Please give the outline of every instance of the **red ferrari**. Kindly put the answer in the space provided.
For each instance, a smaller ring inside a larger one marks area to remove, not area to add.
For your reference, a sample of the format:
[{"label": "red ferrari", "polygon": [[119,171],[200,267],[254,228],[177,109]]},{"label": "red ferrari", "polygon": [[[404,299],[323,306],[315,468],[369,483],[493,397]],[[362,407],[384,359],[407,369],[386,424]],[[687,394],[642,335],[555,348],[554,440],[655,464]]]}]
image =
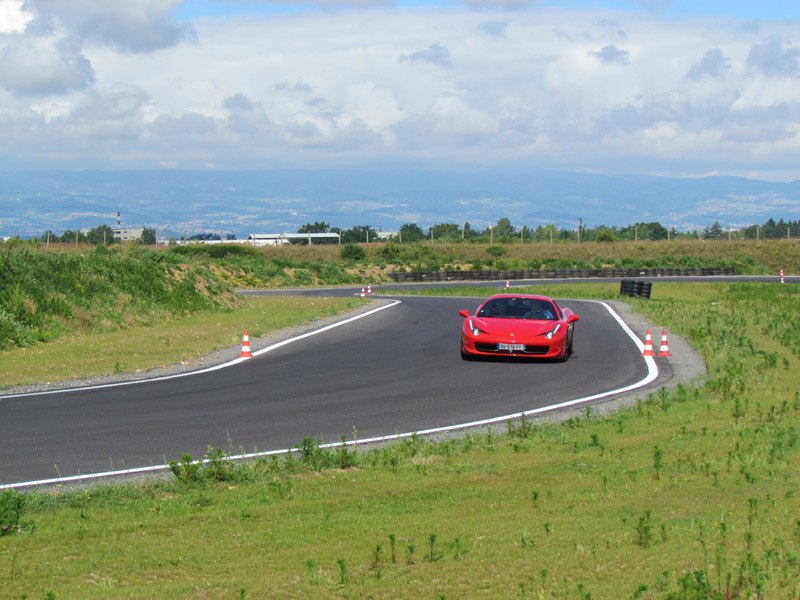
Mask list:
[{"label": "red ferrari", "polygon": [[459,315],[464,317],[461,336],[461,354],[464,359],[480,356],[498,356],[531,357],[567,361],[572,351],[574,324],[580,318],[568,308],[562,308],[553,300],[546,296],[515,294],[499,294],[489,298],[481,304],[473,315],[467,310],[460,310]]}]

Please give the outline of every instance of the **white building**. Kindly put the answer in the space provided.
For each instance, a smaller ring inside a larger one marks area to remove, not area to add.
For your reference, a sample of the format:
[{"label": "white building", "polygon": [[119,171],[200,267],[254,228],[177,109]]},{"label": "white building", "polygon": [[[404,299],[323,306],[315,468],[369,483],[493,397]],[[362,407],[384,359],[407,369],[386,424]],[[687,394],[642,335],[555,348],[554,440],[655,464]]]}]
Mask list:
[{"label": "white building", "polygon": [[282,233],[264,234],[250,233],[245,241],[250,244],[257,246],[263,246],[282,245],[289,244],[291,240],[305,240],[310,246],[313,239],[335,239],[341,244],[341,239],[339,233]]},{"label": "white building", "polygon": [[142,228],[119,228],[115,229],[112,229],[113,239],[120,242],[135,241],[141,240],[144,229]]}]

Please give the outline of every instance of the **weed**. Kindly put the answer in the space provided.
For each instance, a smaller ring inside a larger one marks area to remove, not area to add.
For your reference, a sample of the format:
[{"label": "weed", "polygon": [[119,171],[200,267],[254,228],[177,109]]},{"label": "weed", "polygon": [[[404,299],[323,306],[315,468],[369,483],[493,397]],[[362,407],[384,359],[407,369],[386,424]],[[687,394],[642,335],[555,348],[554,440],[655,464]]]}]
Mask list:
[{"label": "weed", "polygon": [[407,565],[411,565],[415,564],[414,557],[414,553],[417,547],[413,543],[409,543],[406,548],[407,556],[406,561]]},{"label": "weed", "polygon": [[663,451],[661,447],[655,446],[653,454],[653,458],[654,476],[656,480],[659,480],[664,466],[663,457]]},{"label": "weed", "polygon": [[187,484],[196,482],[200,480],[200,474],[201,466],[199,462],[194,460],[191,454],[186,453],[181,456],[180,462],[172,461],[168,462],[170,470],[180,482]]},{"label": "weed", "polygon": [[383,546],[379,542],[376,546],[373,552],[372,560],[371,569],[376,578],[380,578],[382,574],[383,550]]},{"label": "weed", "polygon": [[337,562],[339,577],[339,585],[343,586],[347,583],[348,575],[347,565],[345,559],[339,558]]},{"label": "weed", "polygon": [[429,562],[434,562],[439,560],[442,558],[442,554],[436,549],[436,544],[438,537],[436,534],[430,534],[428,537],[429,550],[427,558]]},{"label": "weed", "polygon": [[21,519],[25,511],[25,497],[22,495],[12,490],[5,490],[0,493],[0,537],[14,534],[26,530],[33,530],[33,522],[25,522]]},{"label": "weed", "polygon": [[635,526],[636,538],[635,543],[642,548],[647,548],[651,546],[653,542],[653,518],[652,511],[646,510],[638,519],[636,527]]}]

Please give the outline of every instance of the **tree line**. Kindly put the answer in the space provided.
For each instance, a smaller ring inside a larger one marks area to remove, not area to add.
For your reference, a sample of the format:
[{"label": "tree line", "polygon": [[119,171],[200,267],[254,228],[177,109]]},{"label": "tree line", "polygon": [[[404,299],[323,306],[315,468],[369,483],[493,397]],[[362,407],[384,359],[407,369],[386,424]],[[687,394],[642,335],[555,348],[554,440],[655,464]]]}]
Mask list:
[{"label": "tree line", "polygon": [[[734,230],[725,228],[717,221],[699,231],[680,232],[674,227],[668,228],[657,222],[642,222],[620,227],[600,225],[595,227],[587,227],[580,219],[577,229],[559,228],[555,224],[517,227],[507,218],[503,217],[494,224],[482,229],[469,224],[443,223],[432,225],[426,230],[415,223],[404,223],[397,231],[387,235],[370,225],[358,225],[345,229],[336,227],[321,221],[303,224],[296,233],[338,233],[342,243],[366,243],[381,242],[412,243],[426,240],[446,242],[465,241],[483,243],[546,242],[600,242],[685,239],[775,239],[800,237],[800,220],[768,219],[765,223]],[[47,243],[79,243],[99,245],[117,243],[113,236],[113,229],[107,225],[100,225],[87,231],[67,230],[59,235],[48,229],[40,238]],[[156,229],[144,227],[141,239],[136,242],[147,245],[156,244]],[[222,235],[201,233],[180,239],[189,241],[222,240]],[[338,240],[322,240],[314,242],[318,244],[337,244]],[[224,235],[225,240],[235,240],[235,234]],[[305,240],[292,240],[296,244],[305,244]]]},{"label": "tree line", "polygon": [[[45,231],[40,240],[46,243],[63,243],[107,245],[120,242],[114,239],[113,230],[109,225],[100,225],[85,231],[75,230],[65,230],[62,234],[57,234],[50,230]],[[141,238],[136,242],[146,245],[152,245],[156,244],[156,230],[153,228],[143,228]]]},{"label": "tree line", "polygon": [[369,225],[360,225],[345,229],[334,227],[324,222],[307,223],[298,229],[298,233],[339,233],[342,243],[366,243],[384,241],[411,243],[425,240],[449,242],[465,241],[489,243],[540,242],[574,241],[597,242],[684,239],[765,239],[796,238],[800,236],[800,221],[769,220],[761,225],[754,225],[738,230],[724,229],[720,222],[716,222],[700,231],[679,232],[675,227],[668,228],[657,222],[642,222],[621,227],[600,225],[595,227],[587,227],[581,219],[576,229],[559,228],[555,225],[524,226],[520,227],[514,225],[504,216],[495,224],[482,229],[475,228],[468,221],[462,225],[454,223],[441,223],[430,226],[426,231],[415,223],[404,223],[394,234],[386,235]]}]

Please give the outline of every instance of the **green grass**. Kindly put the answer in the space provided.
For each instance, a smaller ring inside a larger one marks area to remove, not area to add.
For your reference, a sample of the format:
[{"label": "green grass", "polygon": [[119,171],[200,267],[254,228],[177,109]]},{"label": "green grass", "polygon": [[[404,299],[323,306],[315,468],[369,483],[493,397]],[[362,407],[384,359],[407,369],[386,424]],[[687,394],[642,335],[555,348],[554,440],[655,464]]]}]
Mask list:
[{"label": "green grass", "polygon": [[103,486],[81,491],[24,494],[24,511],[0,542],[0,589],[4,598],[112,598],[800,598],[800,370],[796,340],[800,338],[800,290],[795,286],[732,284],[662,284],[651,301],[633,301],[650,318],[689,338],[703,353],[710,369],[705,384],[657,392],[636,406],[600,419],[587,412],[562,424],[515,423],[494,432],[436,443],[416,439],[356,454],[319,448],[307,439],[292,459],[235,464],[219,459],[193,476],[135,486]]},{"label": "green grass", "polygon": [[362,305],[364,301],[357,298],[304,298],[288,296],[244,296],[236,309],[213,312],[203,311],[180,317],[165,317],[160,322],[147,325],[139,325],[97,333],[80,333],[60,338],[55,341],[30,347],[0,351],[0,389],[10,386],[63,381],[122,372],[132,372],[182,362],[189,362],[215,350],[236,346],[241,343],[244,331],[248,329],[251,338],[265,336],[278,330],[303,324],[316,318],[336,314]]}]

